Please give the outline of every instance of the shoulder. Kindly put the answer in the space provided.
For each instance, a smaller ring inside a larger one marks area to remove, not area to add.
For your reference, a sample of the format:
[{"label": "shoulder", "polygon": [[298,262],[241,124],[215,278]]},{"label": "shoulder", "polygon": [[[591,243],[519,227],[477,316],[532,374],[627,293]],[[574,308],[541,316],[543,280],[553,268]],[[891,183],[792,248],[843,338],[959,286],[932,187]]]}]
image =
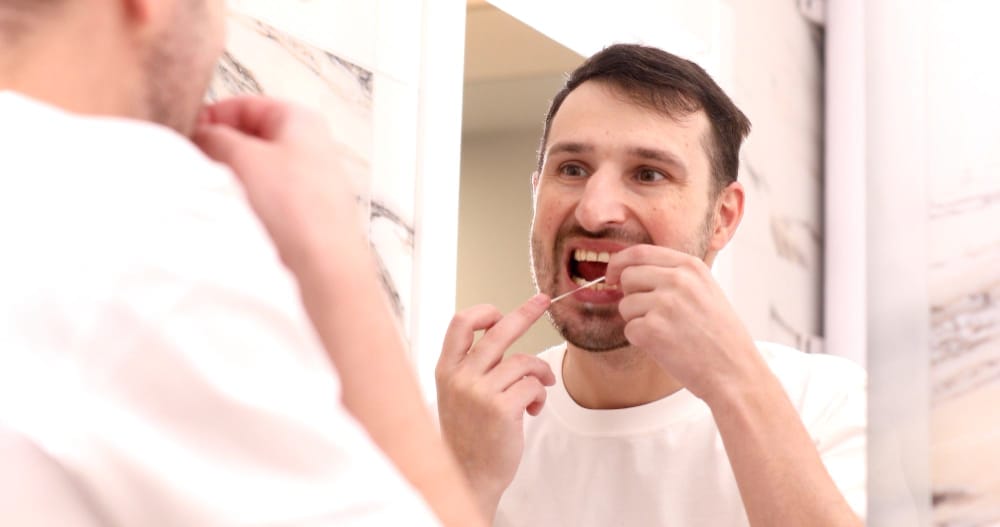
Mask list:
[{"label": "shoulder", "polygon": [[768,342],[756,341],[757,348],[774,373],[783,383],[792,385],[816,383],[826,385],[838,385],[847,388],[865,387],[867,381],[866,371],[860,366],[845,358],[826,354],[806,353],[784,345]]},{"label": "shoulder", "polygon": [[[38,186],[56,184],[74,191],[82,191],[112,182],[122,186],[121,191],[148,188],[159,191],[165,188],[195,181],[203,183],[215,176],[231,176],[226,169],[204,156],[190,140],[173,130],[151,122],[116,117],[81,115],[9,91],[0,93],[0,106],[6,119],[0,124],[0,134],[6,146],[3,163],[5,171],[21,176],[16,181],[34,182]],[[172,174],[170,178],[158,177],[165,173]],[[3,184],[10,185],[15,181],[6,180]],[[107,189],[99,188],[106,194]]]},{"label": "shoulder", "polygon": [[[188,139],[164,127],[145,122],[116,118],[80,116],[20,96],[4,94],[0,108],[12,108],[13,122],[0,123],[0,136],[10,139],[2,164],[6,175],[0,195],[0,236],[13,246],[20,262],[7,260],[2,268],[41,265],[49,278],[65,276],[67,282],[81,288],[98,276],[111,279],[124,272],[167,267],[196,275],[207,273],[226,277],[232,274],[233,264],[251,265],[263,258],[269,265],[271,248],[265,233],[247,204],[241,188],[229,170],[205,157]],[[24,223],[33,226],[30,230],[19,229]]]},{"label": "shoulder", "polygon": [[809,354],[775,343],[757,342],[758,348],[774,374],[782,384],[793,404],[798,410],[806,427],[814,434],[833,427],[864,428],[866,419],[867,377],[865,370],[854,362],[841,357],[824,354]]},{"label": "shoulder", "polygon": [[[49,330],[36,337],[54,340],[54,334],[75,336],[77,331],[93,332],[100,323],[130,322],[130,327],[158,327],[168,312],[203,313],[209,308],[232,313],[234,307],[281,315],[278,324],[293,316],[298,326],[302,318],[294,282],[280,261],[267,234],[245,200],[242,189],[228,169],[209,160],[188,139],[167,128],[133,120],[75,115],[9,92],[0,93],[0,137],[6,141],[2,167],[5,177],[0,180],[0,239],[4,239],[9,255],[0,262],[0,289],[8,293],[0,301],[0,311],[44,319]],[[11,331],[23,336],[31,327],[24,325]]]},{"label": "shoulder", "polygon": [[[190,260],[211,261],[197,251],[206,247],[238,245],[240,233],[249,233],[256,243],[264,234],[245,200],[239,183],[227,168],[207,158],[190,140],[169,128],[138,120],[77,115],[11,92],[0,93],[0,107],[9,118],[0,123],[0,135],[9,149],[2,162],[4,172],[13,176],[2,180],[4,193],[0,194],[0,233],[31,250],[40,249],[31,239],[46,239],[48,252],[72,253],[76,261],[102,260],[97,269],[115,267],[115,263],[146,256],[176,260],[188,255]],[[31,223],[33,231],[19,237],[15,224]],[[196,241],[205,240],[200,248]]]}]

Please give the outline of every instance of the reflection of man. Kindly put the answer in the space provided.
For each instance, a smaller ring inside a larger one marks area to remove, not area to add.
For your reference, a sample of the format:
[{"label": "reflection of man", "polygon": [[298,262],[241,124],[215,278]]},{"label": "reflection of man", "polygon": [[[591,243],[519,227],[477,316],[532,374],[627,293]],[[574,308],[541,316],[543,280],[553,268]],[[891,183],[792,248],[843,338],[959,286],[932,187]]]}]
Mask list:
[{"label": "reflection of man", "polygon": [[391,315],[377,279],[355,203],[326,124],[304,111],[260,98],[230,100],[202,110],[201,99],[223,42],[223,0],[0,0],[0,237],[5,248],[0,273],[0,525],[137,525],[148,526],[317,525],[479,525],[478,514],[420,398]]},{"label": "reflection of man", "polygon": [[[653,48],[618,44],[597,54],[575,71],[553,101],[547,119],[534,186],[534,218],[530,234],[535,283],[541,293],[505,317],[490,306],[476,306],[454,316],[437,369],[441,425],[485,510],[502,526],[713,525],[794,526],[859,525],[865,506],[865,374],[848,361],[828,356],[809,356],[784,347],[754,342],[710,274],[709,265],[734,234],[744,211],[744,190],[736,181],[739,147],[750,126],[745,117],[699,66]],[[546,311],[567,342],[536,357],[517,355],[502,360],[503,351]],[[608,280],[553,305],[548,299],[602,275]],[[486,330],[474,344],[474,332]]]}]

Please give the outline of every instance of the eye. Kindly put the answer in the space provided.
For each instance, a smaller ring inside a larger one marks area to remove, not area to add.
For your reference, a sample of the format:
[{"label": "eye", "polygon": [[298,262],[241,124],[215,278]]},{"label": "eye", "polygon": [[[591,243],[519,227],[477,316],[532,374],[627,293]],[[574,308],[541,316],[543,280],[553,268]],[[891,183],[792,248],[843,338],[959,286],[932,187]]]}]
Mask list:
[{"label": "eye", "polygon": [[643,168],[638,171],[636,175],[637,180],[643,183],[655,183],[667,179],[667,176],[660,171],[648,168]]},{"label": "eye", "polygon": [[578,165],[574,164],[564,164],[559,169],[559,174],[570,178],[582,178],[588,176],[587,170]]}]

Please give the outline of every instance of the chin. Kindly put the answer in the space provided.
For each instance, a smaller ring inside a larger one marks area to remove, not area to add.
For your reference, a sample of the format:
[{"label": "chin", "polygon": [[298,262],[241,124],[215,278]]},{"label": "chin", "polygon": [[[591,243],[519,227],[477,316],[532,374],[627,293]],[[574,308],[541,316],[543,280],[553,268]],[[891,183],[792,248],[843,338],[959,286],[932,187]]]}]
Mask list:
[{"label": "chin", "polygon": [[608,352],[625,348],[631,345],[624,336],[624,322],[618,317],[616,311],[614,318],[619,320],[608,320],[609,316],[605,313],[598,315],[592,312],[585,313],[574,320],[567,320],[568,317],[550,312],[550,319],[554,326],[565,340],[576,347],[592,352]]},{"label": "chin", "polygon": [[563,335],[566,341],[578,348],[591,353],[606,353],[618,351],[628,348],[631,344],[622,335],[620,339],[602,339],[598,340],[583,338],[572,335]]},{"label": "chin", "polygon": [[197,128],[198,119],[203,107],[202,97],[196,98],[189,98],[190,103],[182,107],[178,107],[174,110],[172,122],[167,124],[170,128],[187,137],[191,137]]}]

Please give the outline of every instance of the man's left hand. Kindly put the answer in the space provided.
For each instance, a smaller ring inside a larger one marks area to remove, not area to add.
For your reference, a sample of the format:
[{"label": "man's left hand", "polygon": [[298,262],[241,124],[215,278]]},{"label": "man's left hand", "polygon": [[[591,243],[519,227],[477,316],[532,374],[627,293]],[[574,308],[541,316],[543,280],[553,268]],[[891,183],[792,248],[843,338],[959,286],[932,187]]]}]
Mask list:
[{"label": "man's left hand", "polygon": [[711,404],[714,398],[725,396],[727,391],[738,390],[769,371],[748,332],[729,303],[705,262],[695,256],[669,248],[650,245],[635,245],[612,255],[606,273],[608,284],[619,286],[624,294],[618,309],[626,322],[624,333],[630,343],[645,351],[673,377],[695,395]]}]

